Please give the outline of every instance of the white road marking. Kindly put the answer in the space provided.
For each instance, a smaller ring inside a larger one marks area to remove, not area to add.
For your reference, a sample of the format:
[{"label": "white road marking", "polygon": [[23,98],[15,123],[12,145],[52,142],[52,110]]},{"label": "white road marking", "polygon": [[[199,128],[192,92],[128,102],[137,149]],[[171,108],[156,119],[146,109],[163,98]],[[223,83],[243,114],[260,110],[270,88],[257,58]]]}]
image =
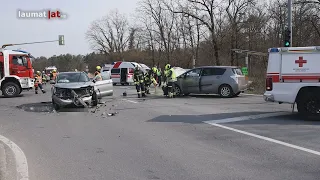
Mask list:
[{"label": "white road marking", "polygon": [[27,159],[24,153],[19,146],[18,146],[13,142],[5,137],[0,135],[0,141],[1,141],[5,144],[13,151],[15,158],[16,162],[17,174],[17,179],[22,180],[29,180],[28,169]]},{"label": "white road marking", "polygon": [[138,102],[126,99],[124,99],[122,100],[127,101],[133,103],[138,103]]},{"label": "white road marking", "polygon": [[255,115],[243,116],[230,118],[215,120],[206,121],[204,122],[208,124],[215,123],[225,123],[241,121],[251,120],[264,118],[273,117],[279,116],[292,114],[292,112],[278,112],[274,113],[268,113]]},{"label": "white road marking", "polygon": [[281,141],[266,137],[244,131],[232,128],[219,124],[212,123],[209,125],[211,125],[222,128],[236,132],[250,136],[261,139],[267,141],[282,145],[288,147],[299,150],[313,154],[320,156],[320,152],[313,150],[302,147],[295,145],[291,144]]}]

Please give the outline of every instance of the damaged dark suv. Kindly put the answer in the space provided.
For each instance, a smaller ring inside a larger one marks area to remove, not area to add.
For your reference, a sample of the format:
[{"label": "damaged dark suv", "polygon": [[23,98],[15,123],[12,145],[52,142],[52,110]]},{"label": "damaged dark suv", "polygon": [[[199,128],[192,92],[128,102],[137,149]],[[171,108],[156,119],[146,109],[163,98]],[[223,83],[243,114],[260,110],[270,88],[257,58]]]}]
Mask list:
[{"label": "damaged dark suv", "polygon": [[101,81],[96,82],[91,80],[85,72],[62,72],[57,75],[55,82],[54,80],[49,83],[53,84],[51,91],[52,93],[52,102],[56,110],[62,107],[73,105],[81,107],[86,107],[91,105],[96,106],[99,99],[105,96],[113,96],[113,84],[111,78],[106,78]]}]

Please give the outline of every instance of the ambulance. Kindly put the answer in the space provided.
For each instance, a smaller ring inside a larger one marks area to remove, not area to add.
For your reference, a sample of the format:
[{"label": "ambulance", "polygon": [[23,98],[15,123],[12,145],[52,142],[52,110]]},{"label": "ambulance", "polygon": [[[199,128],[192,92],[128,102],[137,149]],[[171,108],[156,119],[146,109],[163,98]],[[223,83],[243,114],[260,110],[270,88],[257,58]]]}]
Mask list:
[{"label": "ambulance", "polygon": [[267,71],[266,82],[266,90],[264,94],[264,100],[269,102],[286,103],[297,105],[298,112],[303,115],[320,116],[320,46],[313,46],[311,47],[293,47],[271,48],[268,50],[269,54]]},{"label": "ambulance", "polygon": [[135,67],[138,66],[140,67],[142,71],[146,72],[147,69],[151,69],[149,67],[144,64],[139,63],[135,62],[126,62],[118,61],[120,62],[115,62],[114,61],[113,66],[111,69],[111,78],[113,82],[113,85],[119,84],[124,85],[130,85],[134,83],[133,79],[133,75]]}]

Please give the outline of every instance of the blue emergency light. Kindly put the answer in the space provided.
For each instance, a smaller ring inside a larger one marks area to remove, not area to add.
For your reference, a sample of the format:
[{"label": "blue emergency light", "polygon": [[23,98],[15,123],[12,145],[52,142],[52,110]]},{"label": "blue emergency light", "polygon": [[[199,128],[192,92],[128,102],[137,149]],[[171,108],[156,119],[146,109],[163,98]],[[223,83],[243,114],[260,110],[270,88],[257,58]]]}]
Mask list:
[{"label": "blue emergency light", "polygon": [[30,53],[22,50],[12,50],[12,51],[25,53],[28,54]]},{"label": "blue emergency light", "polygon": [[271,48],[269,52],[271,53],[280,52],[279,48]]}]

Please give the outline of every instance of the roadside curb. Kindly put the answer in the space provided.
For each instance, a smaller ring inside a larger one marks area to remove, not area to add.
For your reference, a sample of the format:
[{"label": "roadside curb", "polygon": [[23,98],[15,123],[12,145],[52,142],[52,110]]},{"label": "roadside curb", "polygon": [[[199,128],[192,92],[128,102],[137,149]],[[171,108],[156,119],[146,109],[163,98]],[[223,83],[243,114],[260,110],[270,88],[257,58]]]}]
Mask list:
[{"label": "roadside curb", "polygon": [[0,179],[6,179],[6,171],[7,173],[6,168],[7,165],[6,160],[6,156],[5,149],[4,145],[0,142]]},{"label": "roadside curb", "polygon": [[253,96],[262,97],[264,95],[260,94],[254,94],[244,93],[240,93],[243,95],[249,96]]}]

